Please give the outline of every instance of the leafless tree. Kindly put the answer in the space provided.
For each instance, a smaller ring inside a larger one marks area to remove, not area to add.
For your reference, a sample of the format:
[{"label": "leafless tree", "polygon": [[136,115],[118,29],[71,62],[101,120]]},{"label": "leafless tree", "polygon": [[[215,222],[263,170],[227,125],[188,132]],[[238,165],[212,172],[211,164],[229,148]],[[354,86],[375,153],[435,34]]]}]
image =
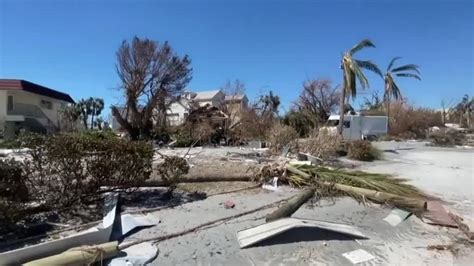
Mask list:
[{"label": "leafless tree", "polygon": [[241,81],[238,79],[233,80],[235,81],[228,80],[221,88],[222,91],[227,95],[232,96],[241,95],[245,94],[246,88],[245,84]]},{"label": "leafless tree", "polygon": [[340,92],[338,91],[338,87],[333,87],[331,81],[327,79],[316,79],[306,81],[303,85],[303,89],[295,105],[299,110],[305,114],[316,125],[323,122],[327,120],[330,114],[334,111],[338,104],[340,96]]},{"label": "leafless tree", "polygon": [[192,68],[190,67],[191,61],[187,55],[180,57],[175,53],[170,45],[166,42],[162,44],[156,41],[135,37],[130,43],[124,40],[116,53],[117,57],[117,72],[122,83],[119,89],[123,90],[126,100],[123,113],[116,106],[112,106],[112,113],[123,129],[127,131],[132,139],[145,138],[149,137],[153,126],[153,117],[161,117],[160,121],[154,121],[158,123],[164,124],[166,110],[168,105],[172,100],[180,95],[191,79]]}]

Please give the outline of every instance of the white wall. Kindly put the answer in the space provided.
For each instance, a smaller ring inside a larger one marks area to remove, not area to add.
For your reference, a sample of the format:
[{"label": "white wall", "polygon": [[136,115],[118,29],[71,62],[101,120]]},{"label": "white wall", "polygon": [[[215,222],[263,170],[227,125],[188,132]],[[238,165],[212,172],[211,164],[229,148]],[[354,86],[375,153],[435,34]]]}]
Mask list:
[{"label": "white wall", "polygon": [[171,115],[167,117],[169,124],[175,126],[179,125],[184,122],[184,114],[189,112],[188,111],[188,110],[178,103],[172,103],[170,107],[170,111],[169,109],[166,114]]},{"label": "white wall", "polygon": [[[60,108],[61,110],[61,104],[66,105],[69,103],[64,101],[32,93],[26,91],[18,90],[7,90],[4,98],[5,104],[7,96],[12,95],[13,97],[14,107],[15,109],[15,103],[27,104],[32,105],[38,106],[45,115],[58,127],[59,113]],[[41,106],[41,100],[51,101],[52,105],[52,109],[48,109]]]}]

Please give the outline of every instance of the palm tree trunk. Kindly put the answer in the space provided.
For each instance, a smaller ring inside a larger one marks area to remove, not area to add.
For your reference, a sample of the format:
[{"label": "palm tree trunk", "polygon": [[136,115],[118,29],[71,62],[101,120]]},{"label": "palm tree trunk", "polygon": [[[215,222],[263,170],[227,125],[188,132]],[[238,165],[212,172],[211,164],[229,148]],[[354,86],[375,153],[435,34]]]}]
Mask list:
[{"label": "palm tree trunk", "polygon": [[339,123],[338,132],[342,137],[343,135],[343,125],[345,110],[344,110],[345,105],[346,91],[346,86],[345,77],[344,80],[344,84],[342,87],[341,97],[340,104],[340,116]]},{"label": "palm tree trunk", "polygon": [[391,98],[390,100],[390,94],[387,98],[386,107],[387,108],[386,112],[388,121],[387,122],[387,130],[389,134],[390,131],[390,102]]}]

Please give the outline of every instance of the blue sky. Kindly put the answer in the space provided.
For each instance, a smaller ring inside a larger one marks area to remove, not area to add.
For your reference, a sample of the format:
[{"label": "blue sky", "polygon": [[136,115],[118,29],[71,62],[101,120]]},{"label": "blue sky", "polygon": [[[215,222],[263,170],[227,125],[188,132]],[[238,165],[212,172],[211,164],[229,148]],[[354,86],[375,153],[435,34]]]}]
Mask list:
[{"label": "blue sky", "polygon": [[[180,55],[188,54],[192,58],[193,78],[188,87],[195,91],[219,88],[229,79],[239,79],[245,82],[250,100],[265,91],[272,90],[280,96],[286,108],[297,98],[305,79],[321,77],[332,79],[335,85],[341,82],[339,62],[342,53],[364,38],[372,39],[378,48],[365,50],[357,55],[359,59],[372,59],[384,70],[392,56],[403,56],[401,63],[415,63],[421,66],[423,82],[412,79],[398,80],[403,93],[413,104],[439,108],[442,99],[459,99],[465,93],[474,94],[473,1],[468,0],[420,1],[356,0],[298,1],[147,1],[104,1],[0,0],[0,77],[24,79],[70,93],[76,99],[92,96],[105,98],[107,105],[119,103],[121,94],[115,89],[120,83],[115,71],[115,53],[122,40],[136,36],[162,41],[168,40]],[[358,99],[369,96],[372,90],[381,90],[384,84],[376,75],[369,74],[371,88],[359,94]]]}]

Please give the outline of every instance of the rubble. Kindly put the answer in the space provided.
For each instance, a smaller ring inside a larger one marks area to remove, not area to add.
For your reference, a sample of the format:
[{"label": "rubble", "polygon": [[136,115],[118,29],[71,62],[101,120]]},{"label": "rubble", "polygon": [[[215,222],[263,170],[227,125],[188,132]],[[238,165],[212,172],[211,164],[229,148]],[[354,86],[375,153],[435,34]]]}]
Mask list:
[{"label": "rubble", "polygon": [[[253,250],[240,254],[232,248],[245,248],[249,247],[279,249],[265,245],[256,245],[262,241],[277,237],[294,228],[311,227],[349,235],[353,237],[368,239],[360,241],[368,250],[357,249],[359,242],[349,241],[344,246],[344,253],[337,253],[337,257],[357,263],[376,259],[379,263],[378,254],[373,252],[373,244],[379,234],[391,225],[394,231],[405,230],[419,219],[407,219],[413,212],[424,219],[437,215],[432,203],[433,198],[420,190],[388,175],[341,169],[326,165],[326,161],[309,153],[294,154],[288,150],[287,156],[270,155],[253,149],[201,148],[198,154],[190,156],[191,149],[158,150],[161,160],[157,161],[156,166],[167,169],[157,171],[163,178],[153,178],[145,183],[150,186],[168,186],[175,183],[177,193],[173,197],[179,197],[180,183],[192,184],[223,183],[219,192],[208,193],[198,201],[182,201],[176,205],[165,206],[136,206],[133,212],[140,215],[125,212],[121,213],[121,238],[119,242],[107,244],[108,253],[101,253],[104,249],[99,247],[76,249],[80,245],[100,245],[114,239],[95,242],[79,241],[43,255],[25,256],[26,261],[52,255],[54,259],[77,256],[86,252],[101,256],[116,256],[110,261],[104,261],[113,265],[125,265],[128,261],[139,264],[155,260],[160,263],[187,264],[186,257],[197,263],[208,264],[209,253],[180,254],[181,262],[171,255],[158,255],[169,254],[175,248],[198,244],[186,243],[184,239],[204,237],[216,227],[221,228],[222,234],[216,235],[212,234],[204,249],[212,253],[211,260],[244,254],[256,256]],[[318,252],[328,252],[328,246],[332,249],[341,242],[339,238],[332,238],[320,231],[313,231],[320,235],[313,238],[300,238],[298,234],[282,242],[280,253],[292,258],[291,251],[285,247],[300,241],[305,241],[305,249],[320,247],[326,249]],[[349,205],[347,209],[328,210],[328,201],[341,201],[340,196],[348,196],[365,205]],[[127,236],[136,224],[132,220],[137,221],[141,227],[153,226],[143,232],[134,233],[132,239]],[[236,230],[239,245],[232,244],[230,237]],[[233,189],[233,183],[238,182],[247,182],[245,187]],[[153,229],[160,222],[155,218],[157,214],[164,218],[159,230]],[[376,213],[378,217],[368,218],[361,212]],[[330,257],[327,262],[340,264],[339,258]],[[185,166],[196,165],[184,172],[179,165]],[[117,255],[115,251],[124,251],[126,255]],[[385,206],[394,207],[389,214]],[[160,252],[155,245],[161,241]],[[229,164],[236,169],[229,172]],[[450,216],[458,228],[458,221]],[[226,250],[233,250],[231,255],[226,254]],[[223,231],[221,225],[230,226]],[[429,227],[417,230],[430,231]],[[350,213],[356,208],[360,213]],[[188,191],[199,193],[201,189]],[[368,205],[369,201],[380,205]],[[87,262],[92,262],[91,258],[86,256]],[[320,221],[320,217],[324,217],[325,222]]]}]

